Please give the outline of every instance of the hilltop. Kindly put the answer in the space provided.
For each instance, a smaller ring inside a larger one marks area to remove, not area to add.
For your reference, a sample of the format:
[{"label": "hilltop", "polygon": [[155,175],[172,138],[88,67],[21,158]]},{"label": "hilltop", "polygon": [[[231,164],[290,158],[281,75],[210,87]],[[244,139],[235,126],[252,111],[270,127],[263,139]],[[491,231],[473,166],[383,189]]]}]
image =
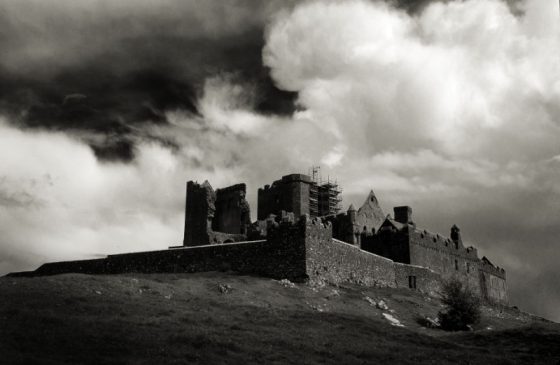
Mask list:
[{"label": "hilltop", "polygon": [[85,364],[226,363],[367,363],[371,362],[412,364],[555,363],[560,361],[560,325],[510,308],[483,308],[483,321],[470,333],[449,333],[421,326],[419,319],[435,316],[440,307],[437,299],[406,289],[374,288],[348,284],[336,286],[321,286],[225,273],[214,272],[190,274],[161,274],[93,275],[73,274],[28,278],[0,277],[0,351],[3,363]]}]

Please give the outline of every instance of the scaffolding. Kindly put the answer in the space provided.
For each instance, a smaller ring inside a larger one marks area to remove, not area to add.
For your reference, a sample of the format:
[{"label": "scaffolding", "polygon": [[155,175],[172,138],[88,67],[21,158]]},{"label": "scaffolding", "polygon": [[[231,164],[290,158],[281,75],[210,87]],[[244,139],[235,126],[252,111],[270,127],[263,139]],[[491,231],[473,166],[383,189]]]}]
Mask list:
[{"label": "scaffolding", "polygon": [[310,216],[315,217],[319,216],[319,192],[318,185],[314,182],[310,184],[310,189],[309,204]]},{"label": "scaffolding", "polygon": [[342,200],[340,196],[341,192],[342,192],[337,183],[335,181],[334,183],[329,181],[318,186],[319,194],[319,209],[318,216],[334,215],[340,211],[340,204]]},{"label": "scaffolding", "polygon": [[320,166],[312,166],[309,170],[312,180],[310,187],[310,200],[309,204],[311,216],[317,217],[337,214],[340,210],[340,204],[342,200],[340,196],[342,191],[336,181],[332,182],[330,181],[330,177],[328,177],[326,182],[323,182],[320,172]]}]

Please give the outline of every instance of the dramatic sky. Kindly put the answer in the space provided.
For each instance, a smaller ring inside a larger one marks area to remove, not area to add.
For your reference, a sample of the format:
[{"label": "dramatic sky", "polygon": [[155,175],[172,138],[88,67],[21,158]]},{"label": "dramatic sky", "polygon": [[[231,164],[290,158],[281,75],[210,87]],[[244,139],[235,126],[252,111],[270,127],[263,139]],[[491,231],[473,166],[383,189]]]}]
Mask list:
[{"label": "dramatic sky", "polygon": [[368,1],[134,0],[0,0],[0,273],[32,269],[47,261],[97,257],[112,253],[165,248],[182,242],[185,181],[208,179],[216,188],[245,181],[255,216],[257,188],[289,172],[307,172],[311,165],[321,165],[323,177],[336,178],[344,190],[344,206],[360,203],[373,188],[387,214],[396,205],[411,205],[417,225],[446,234],[454,223],[461,227],[464,240],[507,271],[511,302],[526,310],[560,321],[560,19],[557,0],[472,0],[439,2],[404,0],[397,2]]}]

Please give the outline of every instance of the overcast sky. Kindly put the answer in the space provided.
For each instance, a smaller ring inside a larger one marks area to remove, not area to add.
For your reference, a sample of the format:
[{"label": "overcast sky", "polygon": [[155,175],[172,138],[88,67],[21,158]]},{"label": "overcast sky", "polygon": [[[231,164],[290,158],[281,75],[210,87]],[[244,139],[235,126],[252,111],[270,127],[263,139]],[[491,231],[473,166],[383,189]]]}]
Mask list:
[{"label": "overcast sky", "polygon": [[182,243],[185,181],[208,179],[215,188],[246,181],[250,203],[256,216],[256,189],[290,172],[307,172],[311,165],[321,165],[323,177],[336,178],[343,188],[344,206],[360,204],[373,188],[387,214],[397,205],[411,205],[417,225],[446,234],[454,223],[461,227],[465,242],[479,247],[479,253],[507,270],[511,303],[560,322],[560,106],[560,20],[557,0],[477,0],[438,2],[403,0],[392,5],[381,1],[200,1],[6,0],[0,2],[0,273],[33,269],[47,261],[97,257],[112,253],[158,249]]}]

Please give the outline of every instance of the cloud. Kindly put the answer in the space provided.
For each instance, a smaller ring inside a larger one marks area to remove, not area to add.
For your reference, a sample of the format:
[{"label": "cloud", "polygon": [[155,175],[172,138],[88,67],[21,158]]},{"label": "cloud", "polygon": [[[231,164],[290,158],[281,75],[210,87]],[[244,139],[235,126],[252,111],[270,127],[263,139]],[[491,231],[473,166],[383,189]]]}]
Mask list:
[{"label": "cloud", "polygon": [[[155,8],[151,2],[55,2],[50,11],[42,2],[31,6],[13,3],[2,5],[12,17],[2,25],[18,36],[0,38],[0,44],[12,53],[0,59],[0,74],[8,81],[0,91],[0,107],[7,121],[0,126],[0,165],[0,225],[1,271],[28,269],[42,262],[111,253],[161,248],[181,242],[185,180],[209,180],[216,187],[247,181],[251,206],[256,209],[256,189],[288,172],[306,172],[310,166],[323,163],[323,175],[337,180],[344,190],[344,204],[359,204],[372,187],[388,213],[392,206],[411,204],[418,225],[446,234],[453,223],[460,225],[466,240],[507,270],[513,303],[558,320],[556,287],[557,213],[560,207],[559,168],[560,66],[557,61],[559,32],[554,4],[533,0],[508,5],[497,0],[474,0],[440,3],[423,2],[408,13],[381,2],[351,1],[313,1],[286,5],[277,2],[252,9],[252,2],[194,4],[168,1]],[[90,146],[111,152],[106,143],[113,141],[117,156],[130,147],[128,162],[100,162]],[[68,27],[49,26],[51,19],[68,20]],[[537,287],[538,298],[526,294]],[[54,85],[42,89],[46,79]]]},{"label": "cloud", "polygon": [[[256,91],[254,110],[262,114],[289,115],[293,114],[295,94],[278,89],[271,80],[260,56],[263,44],[263,27],[279,11],[292,9],[296,1],[273,1],[239,0],[227,2],[212,0],[206,2],[166,0],[156,3],[149,1],[126,1],[88,0],[77,3],[69,0],[55,0],[48,3],[33,0],[24,2],[3,2],[0,6],[0,48],[4,51],[0,61],[0,110],[10,116],[10,122],[26,127],[66,131],[87,142],[100,159],[131,161],[134,157],[137,137],[152,138],[145,133],[144,125],[167,124],[166,113],[177,108],[193,114],[198,113],[196,102],[207,78],[223,72],[235,73]],[[403,6],[413,8],[425,1],[401,1]]]},{"label": "cloud", "polygon": [[[560,66],[549,56],[558,50],[558,27],[552,23],[548,33],[536,32],[526,18],[515,18],[503,2],[482,0],[429,5],[418,17],[411,17],[382,3],[354,2],[343,4],[336,2],[315,2],[299,7],[288,16],[281,17],[269,30],[264,55],[265,64],[271,67],[271,74],[281,88],[299,93],[298,103],[319,114],[325,125],[335,124],[337,131],[369,151],[388,149],[392,146],[405,146],[410,149],[433,146],[447,155],[489,156],[502,160],[519,157],[511,154],[550,155],[556,148],[555,139],[559,126],[555,117],[559,98],[557,77]],[[344,122],[361,128],[341,128]]]},{"label": "cloud", "polygon": [[0,62],[0,109],[10,116],[10,122],[29,127],[72,132],[88,143],[100,158],[131,160],[134,156],[137,137],[149,138],[143,127],[147,124],[167,124],[166,112],[175,109],[197,114],[197,100],[206,78],[222,72],[235,73],[259,92],[254,108],[261,113],[287,115],[292,114],[294,94],[281,91],[274,86],[264,69],[260,57],[263,44],[262,30],[267,19],[280,8],[290,7],[292,2],[239,0],[231,2],[165,0],[161,2],[88,0],[77,3],[69,0],[56,0],[48,3],[33,0],[24,2],[3,2],[0,6],[0,48],[3,52]]},{"label": "cloud", "polygon": [[168,152],[155,146],[142,146],[137,161],[130,165],[100,163],[87,146],[63,134],[40,132],[23,132],[3,123],[0,126],[0,149],[3,156],[11,156],[0,161],[0,169],[3,173],[0,179],[0,228],[3,232],[0,242],[3,257],[12,258],[0,265],[0,271],[4,272],[25,267],[29,268],[41,262],[99,255],[113,252],[134,251],[140,248],[162,248],[162,244],[176,242],[178,238],[175,230],[170,227],[181,223],[181,203],[169,199],[171,189],[181,189],[182,185],[162,184],[157,175],[169,176],[174,173],[175,161]]}]

